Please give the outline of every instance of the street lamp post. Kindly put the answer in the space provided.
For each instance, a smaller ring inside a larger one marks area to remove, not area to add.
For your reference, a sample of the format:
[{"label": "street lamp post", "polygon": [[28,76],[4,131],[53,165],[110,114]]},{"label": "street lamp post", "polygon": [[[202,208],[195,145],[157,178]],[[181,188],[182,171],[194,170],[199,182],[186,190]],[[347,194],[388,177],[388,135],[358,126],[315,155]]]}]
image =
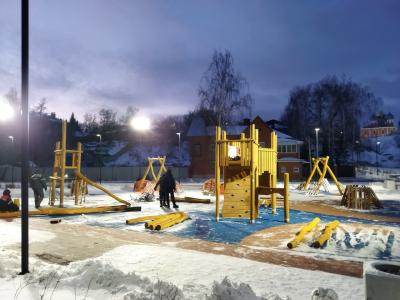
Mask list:
[{"label": "street lamp post", "polygon": [[13,187],[14,185],[14,169],[15,159],[14,142],[14,136],[10,136],[12,135],[8,136],[8,137],[11,141],[12,145],[12,154],[13,156],[11,168],[11,183]]},{"label": "street lamp post", "polygon": [[178,135],[178,145],[179,165],[178,164],[179,184],[181,180],[180,172],[181,162],[181,132],[177,132],[176,134]]},{"label": "street lamp post", "polygon": [[319,148],[318,137],[318,133],[320,130],[320,128],[315,128],[316,140],[316,156],[318,159],[319,155],[319,150],[318,146]]},{"label": "street lamp post", "polygon": [[379,167],[378,160],[378,152],[380,149],[379,150],[380,146],[380,141],[377,141],[376,144],[376,165],[377,169]]},{"label": "street lamp post", "polygon": [[[99,161],[100,168],[99,168],[100,170],[99,179],[100,185],[102,182],[102,160],[101,158]],[[99,137],[100,143],[100,149],[101,151],[102,143],[102,138],[101,134],[96,134],[97,137]],[[100,156],[100,159],[101,157],[101,152],[99,156]]]},{"label": "street lamp post", "polygon": [[356,145],[356,165],[358,168],[359,160],[359,141],[357,140],[355,141]]}]

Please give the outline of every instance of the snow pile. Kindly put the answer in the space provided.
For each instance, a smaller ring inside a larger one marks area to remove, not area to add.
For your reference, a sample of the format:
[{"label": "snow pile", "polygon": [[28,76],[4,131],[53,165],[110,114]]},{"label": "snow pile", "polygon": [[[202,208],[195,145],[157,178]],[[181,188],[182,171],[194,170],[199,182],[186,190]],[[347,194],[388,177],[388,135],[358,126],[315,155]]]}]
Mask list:
[{"label": "snow pile", "polygon": [[224,278],[222,283],[214,282],[211,295],[205,298],[208,300],[240,300],[244,299],[249,300],[280,300],[291,299],[288,297],[282,298],[277,295],[273,294],[263,297],[258,297],[249,285],[244,283],[237,284],[232,282],[227,278]]},{"label": "snow pile", "polygon": [[337,294],[334,290],[330,289],[326,289],[319,287],[321,288],[316,289],[312,292],[311,299],[312,300],[339,300],[339,298]]}]

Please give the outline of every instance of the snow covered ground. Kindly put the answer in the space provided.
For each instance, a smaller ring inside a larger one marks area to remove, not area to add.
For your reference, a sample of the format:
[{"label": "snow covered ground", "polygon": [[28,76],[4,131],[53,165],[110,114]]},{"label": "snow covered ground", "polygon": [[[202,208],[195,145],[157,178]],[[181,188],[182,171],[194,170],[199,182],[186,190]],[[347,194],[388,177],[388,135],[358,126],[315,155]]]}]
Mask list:
[{"label": "snow covered ground", "polygon": [[[240,258],[182,249],[173,246],[141,244],[120,246],[99,256],[65,265],[51,264],[36,257],[31,258],[31,274],[24,276],[15,276],[19,270],[20,257],[15,245],[19,240],[20,221],[8,222],[0,219],[0,285],[0,299],[203,299],[308,299],[315,288],[321,287],[334,289],[341,299],[364,299],[363,279],[262,263]],[[296,254],[319,257],[350,257],[361,260],[376,258],[376,253],[384,252],[392,232],[391,255],[396,259],[400,258],[399,228],[387,227],[387,232],[361,229],[357,230],[352,224],[343,224],[334,235],[334,243],[330,243],[323,249],[316,250],[305,243],[299,246]],[[134,204],[142,206],[142,212],[136,212],[84,215],[63,218],[63,223],[80,224],[117,228],[134,231],[146,231],[143,225],[126,226],[124,220],[138,216],[165,213],[156,202],[134,202],[138,195],[132,192],[133,183],[105,183],[106,187],[124,199],[131,200]],[[184,229],[194,222],[198,214],[213,216],[215,205],[180,203],[180,210],[192,215],[193,219],[168,229],[164,235],[173,234]],[[296,184],[291,184],[291,201],[339,200],[340,196],[322,192],[319,196],[306,197],[303,192],[295,190]],[[95,205],[116,204],[114,200],[104,196],[101,192],[90,188],[85,205]],[[384,189],[381,183],[371,184],[381,201],[400,201],[400,193]],[[31,230],[31,242],[50,242],[54,234],[47,231]],[[185,196],[209,198],[199,192],[200,184],[196,183],[184,183]],[[19,191],[15,189],[12,193],[14,197],[19,197]],[[285,247],[287,241],[282,241],[282,252]],[[335,194],[336,187],[332,185],[332,190]],[[72,199],[67,205],[73,205]],[[33,210],[33,198],[31,204]]]},{"label": "snow covered ground", "polygon": [[[23,276],[16,276],[19,270],[19,255],[15,250],[3,246],[0,255],[0,299],[224,299],[309,299],[314,288],[323,287],[335,290],[341,299],[363,299],[363,286],[362,279],[268,264],[228,256],[211,254],[165,246],[143,245],[128,245],[116,248],[98,257],[64,265],[50,264],[35,257],[31,257],[31,274]],[[15,242],[14,236],[19,232],[19,221],[7,225],[7,234],[2,235],[2,242],[10,246]],[[52,236],[44,232],[36,232],[35,242],[51,241]],[[1,226],[7,223],[1,219]]]}]

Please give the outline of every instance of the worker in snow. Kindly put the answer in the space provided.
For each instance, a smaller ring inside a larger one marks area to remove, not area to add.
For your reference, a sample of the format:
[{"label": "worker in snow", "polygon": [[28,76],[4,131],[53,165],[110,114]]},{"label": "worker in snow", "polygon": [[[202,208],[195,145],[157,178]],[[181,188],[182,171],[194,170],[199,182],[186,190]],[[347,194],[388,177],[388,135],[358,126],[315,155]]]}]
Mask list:
[{"label": "worker in snow", "polygon": [[0,211],[19,211],[19,207],[13,202],[11,196],[11,192],[9,189],[5,189],[3,192],[3,194],[0,198]]},{"label": "worker in snow", "polygon": [[167,206],[167,202],[169,202],[168,195],[167,193],[166,195],[165,177],[166,173],[164,173],[160,178],[156,184],[154,188],[154,192],[158,187],[158,186],[160,187],[159,190],[159,195],[160,207]]},{"label": "worker in snow", "polygon": [[171,200],[174,208],[178,208],[179,206],[176,204],[175,199],[174,193],[176,190],[176,182],[174,178],[170,169],[169,168],[165,174],[164,182],[166,195],[167,207],[170,207],[169,197],[171,197]]},{"label": "worker in snow", "polygon": [[30,185],[34,193],[35,201],[35,208],[39,208],[42,201],[44,197],[44,190],[47,190],[47,185],[45,180],[42,176],[38,171],[34,171],[36,172],[31,176],[30,181]]}]

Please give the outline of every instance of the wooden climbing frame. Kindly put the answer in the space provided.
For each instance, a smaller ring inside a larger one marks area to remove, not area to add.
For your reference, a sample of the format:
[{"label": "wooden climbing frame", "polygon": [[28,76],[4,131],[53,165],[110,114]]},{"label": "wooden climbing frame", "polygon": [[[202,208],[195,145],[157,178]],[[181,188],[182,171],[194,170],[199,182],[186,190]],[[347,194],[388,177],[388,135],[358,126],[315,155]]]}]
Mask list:
[{"label": "wooden climbing frame", "polygon": [[[318,192],[320,188],[327,173],[329,173],[336,185],[340,194],[343,195],[344,193],[344,189],[343,187],[337,179],[335,175],[331,169],[328,164],[329,159],[329,155],[325,157],[316,158],[312,158],[313,164],[313,168],[309,176],[302,187],[305,192],[307,190],[310,183],[316,172],[318,172],[319,176],[320,176],[314,188],[314,192]],[[322,166],[322,171],[319,165],[320,163]]]},{"label": "wooden climbing frame", "polygon": [[[164,157],[152,157],[154,158],[149,157],[148,160],[148,165],[143,176],[141,180],[144,181],[150,173],[152,176],[152,180],[157,182],[160,178],[163,173],[167,171],[166,167],[165,166],[166,160],[166,156],[162,156]],[[158,162],[159,164],[159,169],[156,175],[154,167],[154,162]]]}]

